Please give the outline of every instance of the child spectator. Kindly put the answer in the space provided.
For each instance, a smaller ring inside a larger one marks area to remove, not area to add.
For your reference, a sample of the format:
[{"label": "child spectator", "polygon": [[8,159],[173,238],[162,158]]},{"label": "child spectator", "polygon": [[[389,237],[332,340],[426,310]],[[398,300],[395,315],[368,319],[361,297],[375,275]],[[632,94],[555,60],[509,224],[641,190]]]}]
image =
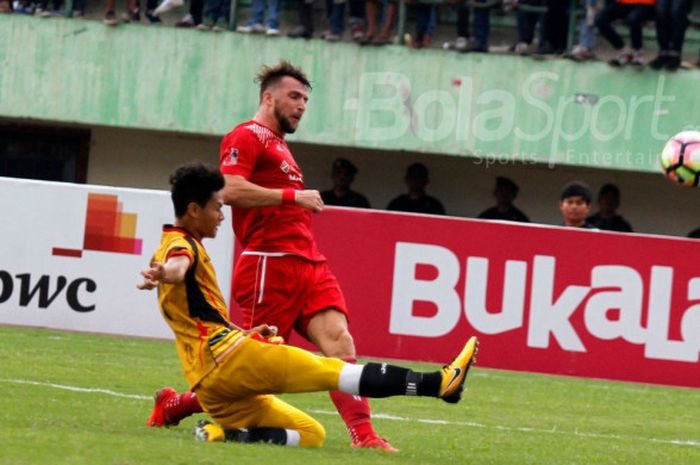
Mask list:
[{"label": "child spectator", "polygon": [[592,195],[589,187],[582,182],[574,181],[564,186],[560,199],[560,209],[563,219],[563,226],[590,229],[598,229],[585,220],[590,210]]}]

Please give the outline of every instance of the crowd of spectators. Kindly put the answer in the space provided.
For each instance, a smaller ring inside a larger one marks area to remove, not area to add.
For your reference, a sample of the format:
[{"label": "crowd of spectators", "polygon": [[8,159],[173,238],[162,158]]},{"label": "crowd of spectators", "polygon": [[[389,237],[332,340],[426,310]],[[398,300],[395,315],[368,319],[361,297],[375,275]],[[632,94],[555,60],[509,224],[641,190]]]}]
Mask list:
[{"label": "crowd of spectators", "polygon": [[[596,201],[598,209],[592,214],[593,195],[589,185],[579,181],[574,181],[563,186],[559,200],[559,207],[562,217],[561,226],[603,230],[628,233],[633,232],[632,226],[618,211],[621,204],[621,192],[615,184],[607,183],[600,188]],[[442,202],[425,191],[429,181],[429,170],[423,163],[414,163],[408,166],[404,179],[408,192],[399,195],[389,202],[385,210],[441,215],[446,215]],[[367,197],[351,188],[358,170],[352,162],[343,158],[338,158],[333,163],[331,173],[332,188],[321,193],[325,205],[359,208],[371,208]],[[476,215],[480,219],[530,223],[530,218],[513,204],[519,192],[519,187],[513,180],[499,175],[496,179],[493,195],[497,204]],[[687,235],[692,238],[700,238],[700,227]]]},{"label": "crowd of spectators", "polygon": [[[328,41],[340,41],[345,35],[346,28],[351,30],[347,37],[361,44],[381,45],[405,41],[416,49],[430,46],[435,33],[439,7],[453,9],[456,20],[456,39],[443,44],[443,48],[461,52],[490,53],[491,17],[494,12],[514,15],[517,33],[508,51],[518,54],[539,57],[562,55],[580,61],[596,59],[596,37],[599,33],[616,53],[608,62],[613,66],[649,66],[654,69],[676,70],[682,63],[682,50],[694,0],[577,0],[576,12],[569,12],[569,0],[447,0],[443,2],[414,0],[404,0],[415,22],[415,28],[404,37],[397,37],[397,19],[400,0],[325,0],[325,10],[321,38]],[[232,29],[229,24],[231,0],[190,0],[188,12],[175,25],[181,27],[196,27],[202,30],[224,31]],[[234,28],[238,32],[276,36],[282,34],[281,15],[284,0],[250,0],[247,17]],[[151,23],[159,24],[163,13],[184,5],[184,0],[149,0],[126,0],[126,10],[119,19],[115,13],[115,0],[107,0],[103,22],[109,26],[123,22],[139,22],[142,15]],[[45,17],[62,15],[63,0],[0,0],[0,12],[32,14]],[[315,36],[315,24],[322,21],[314,16],[316,11],[313,0],[294,0],[292,7],[298,10],[297,24],[286,24],[287,36],[308,39]],[[648,61],[644,53],[643,28],[654,24],[657,45],[654,58]],[[570,13],[579,18],[577,43],[571,50],[567,50]],[[73,16],[80,16],[84,13],[87,0],[73,0]],[[619,34],[617,22],[623,22],[629,29],[628,42]]]}]

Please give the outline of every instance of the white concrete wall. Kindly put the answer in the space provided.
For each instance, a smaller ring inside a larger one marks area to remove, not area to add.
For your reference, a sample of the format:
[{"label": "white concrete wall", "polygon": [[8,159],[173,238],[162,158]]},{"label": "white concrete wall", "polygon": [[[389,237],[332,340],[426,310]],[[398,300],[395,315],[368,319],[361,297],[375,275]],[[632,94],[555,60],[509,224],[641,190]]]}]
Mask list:
[{"label": "white concrete wall", "polygon": [[[305,173],[307,186],[321,190],[330,188],[330,165],[335,158],[341,156],[351,159],[359,168],[354,188],[366,194],[374,208],[384,208],[392,198],[405,190],[403,180],[406,166],[414,161],[424,162],[431,170],[431,183],[428,188],[429,193],[441,199],[450,215],[473,217],[493,204],[492,194],[495,177],[501,175],[511,177],[521,188],[516,204],[536,223],[561,224],[558,202],[561,186],[572,180],[582,180],[591,186],[595,194],[603,183],[612,182],[621,187],[622,205],[620,211],[638,232],[685,236],[690,230],[700,226],[700,189],[686,189],[671,185],[662,175],[558,166],[551,169],[541,165],[495,165],[487,167],[485,162],[476,159],[440,156],[426,156],[410,153],[360,150],[291,143],[292,150]],[[94,184],[150,188],[168,188],[168,174],[179,164],[196,158],[217,164],[219,137],[130,130],[98,127],[93,129],[88,171],[88,182]]]}]

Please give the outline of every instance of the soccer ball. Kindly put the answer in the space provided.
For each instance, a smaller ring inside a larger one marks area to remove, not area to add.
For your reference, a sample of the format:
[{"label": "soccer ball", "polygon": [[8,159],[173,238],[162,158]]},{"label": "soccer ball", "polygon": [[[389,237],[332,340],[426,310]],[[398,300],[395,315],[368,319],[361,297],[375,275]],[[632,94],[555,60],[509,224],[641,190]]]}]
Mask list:
[{"label": "soccer ball", "polygon": [[700,180],[700,132],[696,131],[683,131],[672,137],[666,144],[661,154],[661,165],[666,178],[679,185],[690,187],[698,187]]}]

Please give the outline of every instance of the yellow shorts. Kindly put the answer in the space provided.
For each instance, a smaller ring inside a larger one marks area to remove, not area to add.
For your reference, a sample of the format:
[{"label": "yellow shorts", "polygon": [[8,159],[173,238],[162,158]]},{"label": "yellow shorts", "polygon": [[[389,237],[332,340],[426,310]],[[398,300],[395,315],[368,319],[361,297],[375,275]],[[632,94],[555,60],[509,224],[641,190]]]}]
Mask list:
[{"label": "yellow shorts", "polygon": [[325,437],[325,430],[316,420],[271,394],[336,390],[338,386],[339,375],[345,363],[339,359],[320,357],[298,348],[286,345],[269,344],[246,337],[194,390],[204,410],[218,423],[225,428],[276,427],[300,431],[301,447],[320,447]]}]

